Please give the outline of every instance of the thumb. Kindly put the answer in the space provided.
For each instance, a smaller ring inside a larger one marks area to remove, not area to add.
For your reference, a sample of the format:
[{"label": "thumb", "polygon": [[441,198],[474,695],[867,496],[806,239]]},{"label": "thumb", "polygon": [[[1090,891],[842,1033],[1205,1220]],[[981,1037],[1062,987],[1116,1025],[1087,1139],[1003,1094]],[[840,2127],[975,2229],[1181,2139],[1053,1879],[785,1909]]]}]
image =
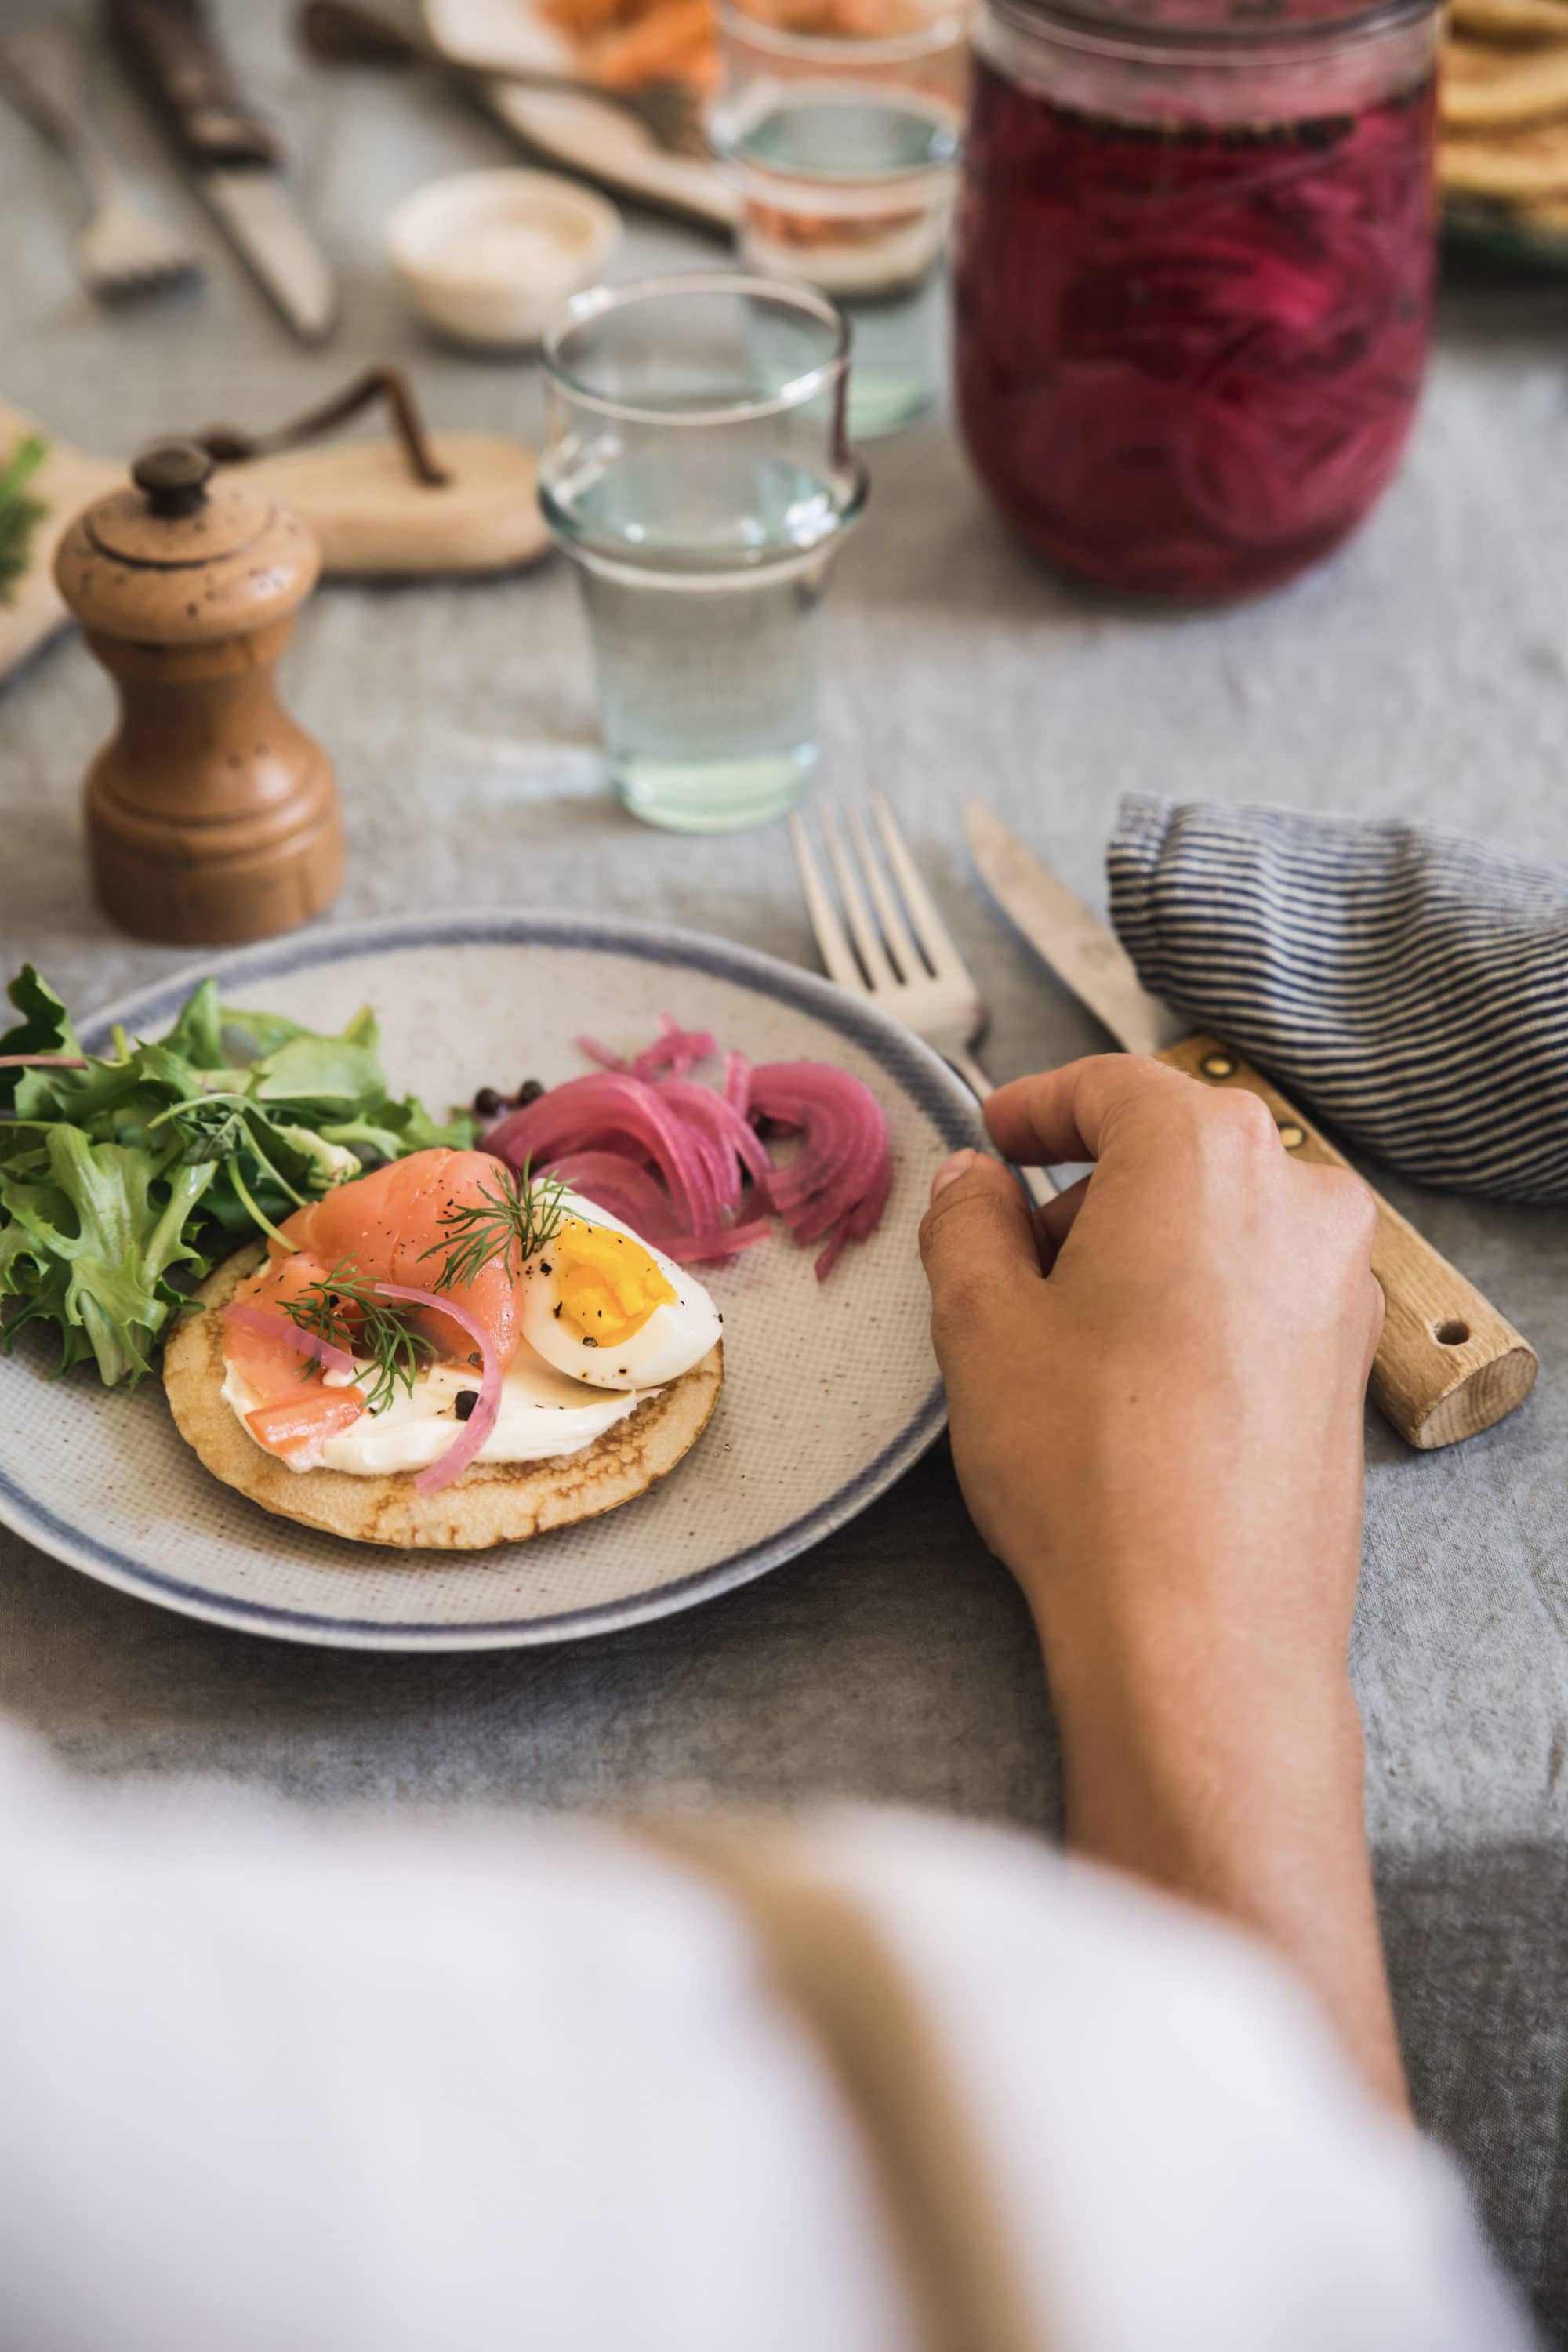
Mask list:
[{"label": "thumb", "polygon": [[951,1386],[971,1362],[990,1359],[1000,1337],[1016,1332],[1021,1290],[1044,1284],[1028,1203],[1019,1184],[999,1162],[973,1150],[957,1154],[939,1170],[932,1184],[932,1201],[921,1227],[920,1248],[932,1298],[932,1338],[943,1374]]}]

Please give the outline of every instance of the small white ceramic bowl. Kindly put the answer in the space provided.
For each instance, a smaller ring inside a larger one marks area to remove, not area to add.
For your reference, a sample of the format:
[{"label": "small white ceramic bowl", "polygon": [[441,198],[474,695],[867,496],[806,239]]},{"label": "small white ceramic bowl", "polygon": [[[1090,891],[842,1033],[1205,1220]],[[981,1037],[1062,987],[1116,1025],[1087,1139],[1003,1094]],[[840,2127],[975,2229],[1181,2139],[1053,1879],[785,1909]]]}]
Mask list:
[{"label": "small white ceramic bowl", "polygon": [[525,169],[504,168],[458,173],[426,184],[395,209],[384,232],[395,273],[413,308],[436,330],[458,340],[495,349],[535,344],[547,320],[568,296],[598,279],[623,235],[619,213],[608,200],[561,176]]}]

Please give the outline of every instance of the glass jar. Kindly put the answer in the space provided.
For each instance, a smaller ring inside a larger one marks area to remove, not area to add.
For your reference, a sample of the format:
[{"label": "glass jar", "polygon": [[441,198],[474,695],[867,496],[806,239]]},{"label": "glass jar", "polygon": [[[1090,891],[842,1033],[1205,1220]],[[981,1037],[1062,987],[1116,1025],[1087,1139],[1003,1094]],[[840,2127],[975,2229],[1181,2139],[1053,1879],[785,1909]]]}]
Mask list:
[{"label": "glass jar", "polygon": [[1435,268],[1435,15],[1427,0],[1398,0],[1352,15],[1337,0],[988,0],[980,29],[955,268],[957,396],[962,428],[978,471],[1004,513],[1034,550],[1062,569],[1115,590],[1182,600],[1223,597],[1272,587],[1319,560],[1359,525],[1392,478],[1416,408],[1429,341]]}]

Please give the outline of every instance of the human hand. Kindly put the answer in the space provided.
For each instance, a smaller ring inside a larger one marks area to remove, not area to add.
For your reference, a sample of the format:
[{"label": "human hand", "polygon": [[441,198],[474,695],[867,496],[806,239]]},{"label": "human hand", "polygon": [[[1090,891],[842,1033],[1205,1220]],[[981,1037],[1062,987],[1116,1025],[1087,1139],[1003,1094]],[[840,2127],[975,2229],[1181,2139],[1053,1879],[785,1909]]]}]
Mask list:
[{"label": "human hand", "polygon": [[1371,1271],[1373,1196],[1352,1172],[1291,1160],[1262,1103],[1241,1091],[1218,1092],[1143,1057],[1110,1055],[1002,1087],[985,1108],[998,1150],[1023,1165],[1095,1160],[1093,1175],[1034,1214],[1001,1164],[971,1152],[940,1171],[921,1234],[959,1479],[981,1535],[1019,1580],[1039,1627],[1064,1741],[1070,1836],[1079,1847],[1262,1928],[1313,1978],[1373,2079],[1396,2103],[1403,2095],[1376,1935],[1362,1822],[1362,1749],[1345,1663],[1361,1555],[1363,1393],[1381,1328],[1384,1299]]},{"label": "human hand", "polygon": [[1022,1165],[1095,1159],[1095,1173],[1035,1214],[999,1163],[973,1154],[943,1169],[921,1234],[959,1474],[975,1524],[1026,1589],[1050,1652],[1070,1653],[1095,1637],[1128,1640],[1146,1614],[1249,1634],[1249,1645],[1286,1651],[1295,1674],[1342,1672],[1359,1560],[1363,1397],[1382,1323],[1382,1295],[1369,1267],[1374,1213],[1369,1191],[1349,1171],[1293,1160],[1257,1097],[1208,1088],[1149,1059],[1101,1056],[999,1089],[985,1110],[998,1149]]}]

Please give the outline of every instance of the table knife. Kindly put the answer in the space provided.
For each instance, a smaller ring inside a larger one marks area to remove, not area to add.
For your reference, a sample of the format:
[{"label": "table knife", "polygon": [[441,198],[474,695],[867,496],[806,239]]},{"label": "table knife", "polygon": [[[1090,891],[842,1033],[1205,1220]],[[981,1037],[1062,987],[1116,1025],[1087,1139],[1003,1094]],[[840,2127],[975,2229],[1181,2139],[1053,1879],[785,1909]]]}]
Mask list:
[{"label": "table knife", "polygon": [[283,181],[281,152],[271,132],[246,109],[216,40],[205,0],[103,0],[106,23],[153,100],[192,179],[256,278],[296,334],[308,344],[323,341],[335,325],[339,300],[331,269],[294,206]]},{"label": "table knife", "polygon": [[[1390,1423],[1413,1445],[1425,1451],[1455,1443],[1500,1421],[1529,1395],[1539,1364],[1531,1344],[1394,1207],[1374,1192],[1378,1220],[1372,1264],[1388,1301],[1385,1324],[1371,1381],[1371,1395]],[[969,845],[988,889],[1058,978],[1128,1050],[1152,1055],[1205,1084],[1246,1089],[1262,1098],[1275,1118],[1283,1147],[1298,1159],[1342,1166],[1348,1163],[1299,1111],[1224,1041],[1190,1031],[1190,1023],[1141,984],[1131,959],[1113,934],[982,804],[971,802],[964,817]]]}]

